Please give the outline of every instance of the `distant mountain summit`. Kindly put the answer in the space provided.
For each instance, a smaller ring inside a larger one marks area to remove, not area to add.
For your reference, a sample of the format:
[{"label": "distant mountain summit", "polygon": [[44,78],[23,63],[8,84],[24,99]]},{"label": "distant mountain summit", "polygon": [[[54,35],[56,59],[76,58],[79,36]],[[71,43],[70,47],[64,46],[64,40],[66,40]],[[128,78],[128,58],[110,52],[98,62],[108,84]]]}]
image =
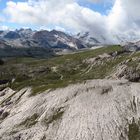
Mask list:
[{"label": "distant mountain summit", "polygon": [[53,48],[68,49],[79,49],[87,47],[79,40],[75,38],[74,37],[67,34],[63,32],[54,30],[50,31],[43,30],[41,31],[35,32],[32,37],[34,40],[38,41],[41,45],[45,45],[49,46]]},{"label": "distant mountain summit", "polygon": [[20,34],[14,31],[10,31],[6,33],[3,37],[6,39],[17,39],[21,38]]},{"label": "distant mountain summit", "polygon": [[33,37],[31,36],[37,31],[34,31],[31,29],[30,28],[26,29],[21,28],[21,29],[15,31],[19,34],[21,34],[19,35],[23,38],[27,38],[26,39]]},{"label": "distant mountain summit", "polygon": [[98,40],[100,39],[95,38],[88,32],[82,32],[84,33],[79,33],[76,35],[76,39],[77,38],[83,42],[84,44],[92,46],[95,45],[102,43]]},{"label": "distant mountain summit", "polygon": [[107,45],[116,44],[120,44],[120,40],[117,40],[119,39],[115,36],[109,37],[110,36],[105,36],[97,34],[95,34],[91,32],[82,32],[78,33],[75,37],[81,41],[84,42],[82,43],[89,47],[91,47],[101,45]]}]

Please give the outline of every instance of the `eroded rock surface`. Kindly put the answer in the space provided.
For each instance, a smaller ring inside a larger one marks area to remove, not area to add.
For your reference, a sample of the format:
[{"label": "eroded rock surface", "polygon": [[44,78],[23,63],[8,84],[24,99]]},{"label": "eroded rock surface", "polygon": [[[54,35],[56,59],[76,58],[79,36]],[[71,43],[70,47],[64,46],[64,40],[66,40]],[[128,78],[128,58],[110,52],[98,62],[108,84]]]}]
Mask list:
[{"label": "eroded rock surface", "polygon": [[[140,104],[140,83],[131,83],[125,80],[93,80],[83,83],[69,86],[65,88],[54,90],[49,90],[43,93],[36,96],[30,96],[31,92],[31,88],[25,88],[18,92],[15,92],[10,89],[2,91],[6,93],[0,96],[0,140],[130,140],[135,133],[135,137],[139,137],[140,132],[139,131]],[[1,117],[6,113],[4,118]],[[10,102],[9,105],[5,103]]]},{"label": "eroded rock surface", "polygon": [[114,70],[113,74],[110,75],[112,76],[108,76],[109,78],[118,79],[126,79],[132,82],[140,82],[140,63],[139,63],[140,61],[138,57],[135,58],[135,56],[133,59],[129,59],[124,61],[118,65],[117,66]]}]

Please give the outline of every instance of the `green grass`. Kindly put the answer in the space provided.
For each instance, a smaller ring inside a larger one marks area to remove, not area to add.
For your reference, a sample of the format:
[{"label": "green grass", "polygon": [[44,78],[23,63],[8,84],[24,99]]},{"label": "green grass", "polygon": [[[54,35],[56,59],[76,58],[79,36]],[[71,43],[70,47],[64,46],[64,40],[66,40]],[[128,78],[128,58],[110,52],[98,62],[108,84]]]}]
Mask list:
[{"label": "green grass", "polygon": [[139,119],[138,124],[136,123],[134,118],[133,117],[132,123],[129,124],[128,138],[130,140],[140,140],[140,121]]},{"label": "green grass", "polygon": [[[78,52],[78,53],[59,56],[55,56],[55,57],[49,59],[25,58],[15,58],[6,60],[5,64],[0,67],[0,79],[5,79],[14,78],[16,79],[13,84],[10,85],[12,89],[18,90],[23,88],[27,86],[28,87],[33,87],[32,94],[33,95],[35,95],[49,89],[54,89],[64,87],[70,84],[82,82],[86,80],[93,79],[100,79],[104,78],[111,73],[114,67],[129,57],[130,56],[123,54],[119,56],[121,57],[116,57],[115,59],[108,61],[104,60],[104,61],[103,65],[94,65],[91,70],[87,73],[84,72],[90,64],[85,63],[83,60],[95,57],[101,54],[106,53],[111,53],[117,51],[122,51],[122,48],[119,46],[108,46],[110,47],[99,48],[94,50],[90,50],[83,52]],[[53,71],[51,67],[56,67],[57,71]]]},{"label": "green grass", "polygon": [[43,120],[46,122],[43,122],[47,125],[48,125],[54,122],[55,121],[60,120],[62,117],[64,113],[64,110],[60,110],[63,108],[59,108],[61,109],[56,110],[53,115],[49,117],[50,118]]},{"label": "green grass", "polygon": [[19,124],[19,126],[24,126],[28,128],[29,128],[37,123],[38,114],[34,113],[36,114],[33,114],[30,118],[29,116],[26,120]]}]

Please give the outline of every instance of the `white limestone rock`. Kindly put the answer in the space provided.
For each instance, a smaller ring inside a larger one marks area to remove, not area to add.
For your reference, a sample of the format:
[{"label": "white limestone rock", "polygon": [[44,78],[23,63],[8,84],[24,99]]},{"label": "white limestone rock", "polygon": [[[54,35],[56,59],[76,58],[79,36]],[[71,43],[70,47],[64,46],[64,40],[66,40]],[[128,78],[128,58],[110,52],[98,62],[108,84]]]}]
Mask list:
[{"label": "white limestone rock", "polygon": [[23,89],[12,96],[10,100],[13,104],[3,106],[4,103],[0,105],[4,109],[3,112],[9,112],[9,115],[0,121],[0,139],[3,140],[127,140],[129,131],[128,127],[134,117],[136,121],[139,119],[140,113],[140,83],[131,83],[125,80],[94,80],[90,81],[86,81],[85,83],[71,85],[65,88],[47,91],[41,94],[34,96],[30,96],[31,88],[27,88]]}]

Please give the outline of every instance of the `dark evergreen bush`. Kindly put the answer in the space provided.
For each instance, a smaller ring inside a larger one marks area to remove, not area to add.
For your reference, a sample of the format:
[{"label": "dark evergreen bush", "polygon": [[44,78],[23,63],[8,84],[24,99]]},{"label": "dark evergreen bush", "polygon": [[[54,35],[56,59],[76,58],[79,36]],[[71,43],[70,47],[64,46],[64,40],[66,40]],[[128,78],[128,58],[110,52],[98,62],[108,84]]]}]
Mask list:
[{"label": "dark evergreen bush", "polygon": [[0,60],[0,65],[3,65],[4,63],[4,62],[1,58]]}]

